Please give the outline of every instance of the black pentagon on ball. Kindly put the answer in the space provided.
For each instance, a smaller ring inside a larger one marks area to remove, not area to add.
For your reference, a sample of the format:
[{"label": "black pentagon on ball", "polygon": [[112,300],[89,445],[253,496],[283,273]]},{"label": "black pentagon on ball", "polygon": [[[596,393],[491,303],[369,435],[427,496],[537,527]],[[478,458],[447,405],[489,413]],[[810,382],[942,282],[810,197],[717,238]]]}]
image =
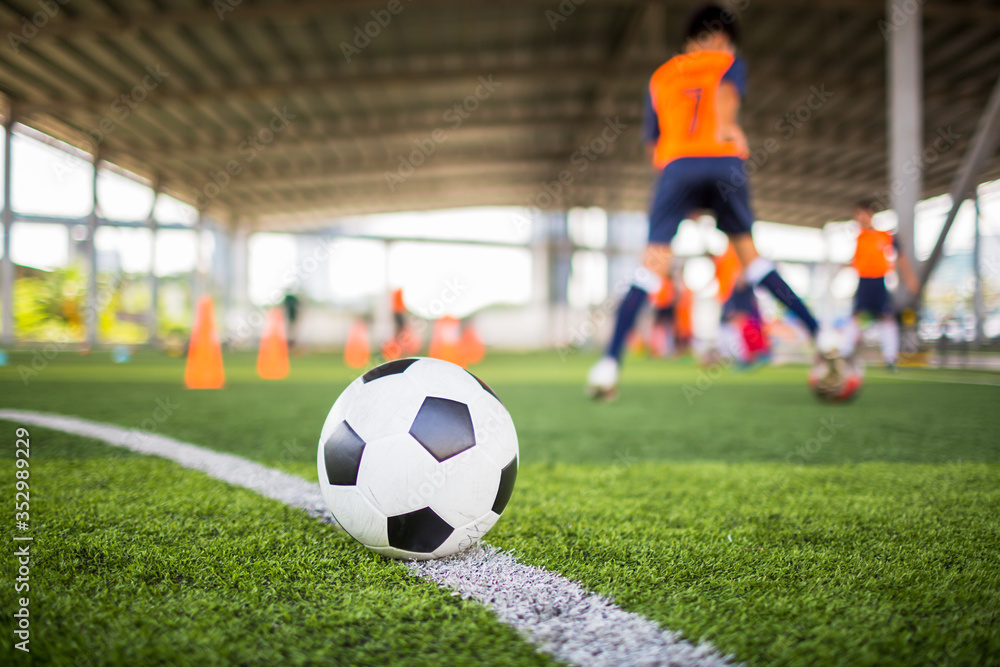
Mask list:
[{"label": "black pentagon on ball", "polygon": [[432,552],[443,544],[453,532],[453,527],[434,512],[430,507],[403,514],[388,517],[387,522],[388,544],[395,548],[418,553],[427,553]]},{"label": "black pentagon on ball", "polygon": [[511,497],[517,474],[518,463],[516,455],[502,470],[498,490],[495,500],[491,509],[494,513],[498,515],[502,514]]},{"label": "black pentagon on ball", "polygon": [[346,421],[342,421],[337,427],[324,444],[324,458],[326,471],[330,485],[347,486],[356,484],[358,473],[365,444],[363,440]]},{"label": "black pentagon on ball", "polygon": [[475,445],[475,436],[469,408],[463,403],[438,397],[426,397],[423,402],[409,430],[410,434],[430,453],[440,462],[467,450]]},{"label": "black pentagon on ball", "polygon": [[401,373],[418,360],[414,358],[408,358],[406,359],[401,359],[388,362],[374,368],[365,373],[362,377],[363,385],[375,380],[387,376]]}]

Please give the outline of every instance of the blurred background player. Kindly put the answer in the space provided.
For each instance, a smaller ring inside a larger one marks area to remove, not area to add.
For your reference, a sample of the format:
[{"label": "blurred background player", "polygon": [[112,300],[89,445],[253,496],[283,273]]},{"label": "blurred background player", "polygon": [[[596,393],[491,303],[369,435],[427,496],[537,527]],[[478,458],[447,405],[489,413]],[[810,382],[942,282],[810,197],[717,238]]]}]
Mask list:
[{"label": "blurred background player", "polygon": [[883,359],[889,368],[894,368],[899,354],[899,330],[892,302],[885,281],[886,274],[893,269],[892,254],[896,254],[900,277],[911,293],[916,293],[919,287],[916,275],[906,256],[898,251],[898,245],[892,233],[875,229],[873,225],[874,208],[872,202],[862,201],[855,206],[854,219],[860,226],[855,255],[850,265],[857,271],[859,278],[858,286],[853,303],[852,316],[848,322],[840,350],[841,356],[848,357],[853,355],[861,334],[860,316],[868,315],[880,326],[880,340]]},{"label": "blurred background player", "polygon": [[282,304],[287,324],[287,343],[289,348],[295,347],[297,338],[297,324],[300,307],[300,300],[293,292],[288,292],[283,297]]},{"label": "blurred background player", "polygon": [[676,350],[675,339],[675,318],[676,290],[674,279],[663,280],[662,288],[655,294],[650,294],[650,300],[653,310],[653,322],[650,335],[650,353],[652,357],[664,358],[673,356]]},{"label": "blurred background player", "polygon": [[678,267],[675,282],[677,294],[675,301],[675,332],[676,354],[681,356],[689,353],[694,335],[693,328],[693,318],[694,292],[685,284],[682,267]]},{"label": "blurred background player", "polygon": [[403,289],[400,287],[393,290],[391,296],[391,305],[393,314],[394,330],[394,338],[398,340],[402,337],[406,326],[406,314],[407,310],[404,300]]},{"label": "blurred background player", "polygon": [[[770,343],[768,339],[756,296],[753,289],[739,276],[729,297],[723,305],[721,317],[722,325],[720,329],[721,335],[727,335],[729,350],[736,359],[738,366],[743,367],[768,363],[771,358]],[[728,343],[723,342],[724,349]]]},{"label": "blurred background player", "polygon": [[742,267],[732,242],[730,242],[725,252],[718,256],[706,253],[715,265],[718,288],[717,299],[721,305],[721,309],[719,343],[723,356],[735,358],[738,365],[744,367],[759,363],[765,363],[770,360],[770,346],[764,331],[764,325],[757,299],[752,286],[747,283],[742,273]]},{"label": "blurred background player", "polygon": [[752,286],[762,285],[799,317],[814,339],[819,326],[807,308],[778,274],[773,263],[758,254],[750,233],[754,220],[743,162],[748,155],[747,140],[736,118],[747,88],[746,63],[735,55],[740,33],[735,14],[716,5],[705,5],[693,11],[684,34],[684,52],[665,63],[651,77],[646,102],[645,137],[651,146],[654,165],[660,170],[650,214],[649,241],[643,259],[643,268],[637,271],[631,287],[619,306],[614,333],[605,356],[588,373],[588,393],[595,399],[611,398],[616,394],[623,346],[648,295],[657,293],[670,271],[672,259],[671,243],[681,221],[695,211],[705,209],[714,212],[717,227],[729,236],[742,266],[747,283]]}]

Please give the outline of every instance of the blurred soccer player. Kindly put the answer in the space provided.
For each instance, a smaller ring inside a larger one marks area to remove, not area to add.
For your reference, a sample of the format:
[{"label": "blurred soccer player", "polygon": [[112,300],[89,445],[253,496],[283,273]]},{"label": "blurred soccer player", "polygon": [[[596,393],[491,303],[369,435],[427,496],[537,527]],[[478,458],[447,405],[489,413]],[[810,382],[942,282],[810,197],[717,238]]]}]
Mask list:
[{"label": "blurred soccer player", "polygon": [[660,171],[650,212],[649,241],[643,259],[643,268],[637,272],[630,289],[619,306],[614,334],[604,358],[591,369],[587,383],[590,396],[599,399],[615,396],[624,343],[648,294],[657,292],[669,272],[672,259],[671,244],[681,221],[697,210],[713,211],[718,228],[730,237],[750,285],[762,285],[799,317],[815,340],[818,325],[808,309],[776,272],[774,264],[758,255],[750,232],[754,221],[744,165],[748,152],[746,137],[736,118],[747,89],[746,63],[735,55],[740,32],[734,14],[714,4],[693,11],[684,34],[684,52],[665,63],[652,75],[647,92],[645,136],[651,147],[653,163]]},{"label": "blurred soccer player", "polygon": [[661,358],[673,356],[675,348],[674,339],[676,290],[673,279],[668,279],[663,281],[661,288],[658,293],[649,295],[650,301],[653,308],[653,324],[650,334],[650,350],[651,356]]},{"label": "blurred soccer player", "polygon": [[731,241],[723,255],[716,256],[706,253],[715,265],[716,277],[718,285],[717,300],[722,304],[720,328],[720,347],[724,356],[736,358],[739,365],[743,367],[758,363],[766,363],[770,358],[770,346],[764,333],[763,321],[756,296],[752,286],[747,283],[742,274],[742,266]]},{"label": "blurred soccer player", "polygon": [[694,294],[684,281],[682,272],[677,273],[677,295],[675,305],[675,320],[676,352],[678,356],[689,353],[694,335],[693,330],[693,316]]},{"label": "blurred soccer player", "polygon": [[394,338],[399,339],[404,331],[406,324],[406,307],[403,294],[403,289],[400,287],[392,291],[391,298],[394,326]]},{"label": "blurred soccer player", "polygon": [[892,303],[885,282],[885,276],[894,267],[890,255],[896,251],[899,274],[911,293],[916,293],[918,286],[917,277],[905,255],[898,252],[898,245],[893,234],[875,229],[873,225],[873,205],[869,202],[860,202],[855,206],[854,219],[860,226],[855,255],[850,265],[857,271],[859,278],[858,288],[854,298],[852,314],[839,351],[846,358],[853,354],[861,333],[860,320],[861,315],[868,315],[880,324],[880,339],[883,358],[889,368],[894,368],[899,352],[899,331]]},{"label": "blurred soccer player", "polygon": [[297,339],[297,327],[296,325],[300,308],[300,300],[293,292],[287,292],[282,301],[282,305],[284,310],[287,323],[287,339],[288,347],[291,348],[295,346]]}]

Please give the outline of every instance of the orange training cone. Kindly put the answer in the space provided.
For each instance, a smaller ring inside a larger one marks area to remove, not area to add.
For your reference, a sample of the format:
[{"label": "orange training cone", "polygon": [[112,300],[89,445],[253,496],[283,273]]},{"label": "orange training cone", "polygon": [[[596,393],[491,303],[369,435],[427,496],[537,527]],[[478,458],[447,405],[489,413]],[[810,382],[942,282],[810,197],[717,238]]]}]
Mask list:
[{"label": "orange training cone", "polygon": [[290,370],[287,339],[283,313],[280,308],[275,307],[270,310],[264,332],[261,339],[257,361],[257,374],[263,379],[282,379],[288,376]]},{"label": "orange training cone", "polygon": [[190,341],[185,372],[185,387],[192,389],[215,389],[224,387],[225,378],[220,341],[215,321],[213,303],[210,296],[206,295],[200,298],[197,305]]},{"label": "orange training cone", "polygon": [[355,322],[350,331],[346,343],[344,353],[344,360],[346,365],[353,368],[359,368],[363,367],[368,363],[370,356],[370,350],[367,333],[367,328],[364,321],[359,319]]},{"label": "orange training cone", "polygon": [[482,361],[485,355],[485,346],[474,327],[470,324],[464,329],[459,343],[460,355],[464,365],[471,365],[476,364]]},{"label": "orange training cone", "polygon": [[437,320],[433,330],[429,351],[429,356],[451,362],[460,365],[464,365],[459,351],[460,333],[460,321],[454,317],[446,316]]}]

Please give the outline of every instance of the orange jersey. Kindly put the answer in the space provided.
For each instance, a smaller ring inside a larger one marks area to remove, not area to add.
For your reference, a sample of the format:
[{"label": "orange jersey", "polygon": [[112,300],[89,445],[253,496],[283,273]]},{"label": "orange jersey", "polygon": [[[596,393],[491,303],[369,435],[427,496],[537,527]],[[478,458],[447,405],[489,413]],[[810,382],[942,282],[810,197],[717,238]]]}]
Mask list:
[{"label": "orange jersey", "polygon": [[403,298],[403,289],[398,288],[392,292],[392,309],[394,313],[401,314],[406,312],[406,307]]},{"label": "orange jersey", "polygon": [[664,279],[661,288],[655,295],[650,295],[650,299],[654,308],[659,309],[667,308],[673,304],[675,299],[675,290],[673,281],[669,279]]},{"label": "orange jersey", "polygon": [[742,270],[742,265],[732,243],[730,243],[723,255],[712,258],[715,264],[716,276],[718,284],[718,288],[717,299],[721,304],[728,300],[732,292],[734,286]]},{"label": "orange jersey", "polygon": [[856,252],[852,264],[861,278],[882,278],[892,269],[892,262],[889,257],[893,244],[893,235],[888,232],[871,229],[862,229],[858,235]]},{"label": "orange jersey", "polygon": [[716,108],[718,92],[723,78],[735,61],[734,55],[724,51],[698,51],[676,56],[657,69],[652,76],[649,84],[650,102],[657,118],[659,134],[654,153],[654,164],[661,169],[673,160],[684,157],[743,157],[733,142],[720,140]]},{"label": "orange jersey", "polygon": [[680,338],[691,338],[693,335],[693,316],[694,296],[693,292],[685,287],[680,288],[676,305],[675,319],[676,335]]}]

